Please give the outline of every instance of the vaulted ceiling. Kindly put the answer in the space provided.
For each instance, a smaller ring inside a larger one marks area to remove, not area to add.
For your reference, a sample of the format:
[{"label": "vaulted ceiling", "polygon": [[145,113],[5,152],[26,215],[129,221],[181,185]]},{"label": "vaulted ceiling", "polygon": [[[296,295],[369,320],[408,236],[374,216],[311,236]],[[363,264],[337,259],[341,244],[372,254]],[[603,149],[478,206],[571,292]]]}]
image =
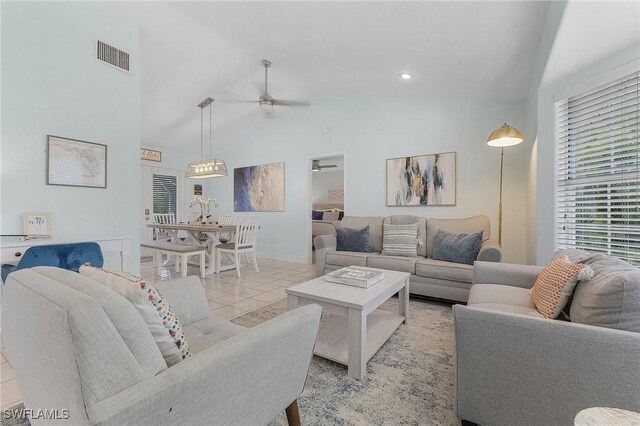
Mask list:
[{"label": "vaulted ceiling", "polygon": [[[525,100],[548,6],[545,1],[494,1],[410,2],[389,1],[385,2],[114,2],[107,5],[141,28],[142,104],[142,144],[192,150],[198,150],[200,114],[196,105],[207,96],[214,96],[214,138],[224,132],[245,127],[260,117],[257,104],[234,102],[238,100],[257,100],[262,91],[264,70],[259,62],[264,58],[271,60],[269,92],[276,98],[311,101],[329,97],[391,97],[487,100]],[[414,73],[415,79],[403,81],[397,75],[402,72]]]}]

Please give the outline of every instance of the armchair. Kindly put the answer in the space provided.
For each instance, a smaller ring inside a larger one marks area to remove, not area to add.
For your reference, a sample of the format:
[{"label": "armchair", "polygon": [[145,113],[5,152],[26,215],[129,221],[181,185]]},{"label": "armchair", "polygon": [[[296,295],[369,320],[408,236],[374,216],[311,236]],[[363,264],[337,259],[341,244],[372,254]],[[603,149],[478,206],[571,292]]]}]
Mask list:
[{"label": "armchair", "polygon": [[143,319],[128,301],[108,288],[81,275],[57,268],[37,267],[12,273],[3,292],[2,331],[8,359],[14,365],[26,408],[69,409],[68,424],[114,425],[157,424],[266,424],[284,410],[294,424],[297,419],[297,399],[304,387],[321,314],[320,306],[311,305],[291,311],[251,329],[246,329],[211,315],[200,280],[195,276],[157,283],[157,288],[170,303],[183,325],[193,355],[168,369]]},{"label": "armchair", "polygon": [[102,267],[104,262],[103,255],[99,244],[92,242],[81,242],[83,243],[56,244],[37,246],[31,247],[25,251],[17,265],[5,264],[1,265],[1,279],[5,284],[8,274],[14,271],[35,266],[53,266],[77,272],[80,266],[86,262],[96,267]]},{"label": "armchair", "polygon": [[483,425],[570,425],[578,411],[594,406],[615,407],[640,412],[640,333],[543,318],[537,311],[530,300],[529,291],[543,267],[483,262],[476,262],[472,287],[467,306],[453,305],[456,348],[456,368],[457,414],[463,421]]}]

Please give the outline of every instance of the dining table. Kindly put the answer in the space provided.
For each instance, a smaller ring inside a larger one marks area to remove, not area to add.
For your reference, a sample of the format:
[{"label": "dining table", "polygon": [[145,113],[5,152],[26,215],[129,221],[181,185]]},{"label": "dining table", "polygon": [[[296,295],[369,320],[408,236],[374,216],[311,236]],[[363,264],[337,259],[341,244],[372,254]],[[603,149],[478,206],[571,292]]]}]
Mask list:
[{"label": "dining table", "polygon": [[[207,275],[215,273],[215,257],[216,253],[215,246],[221,243],[220,236],[228,233],[230,241],[237,228],[233,225],[219,225],[216,223],[205,224],[183,223],[176,223],[172,224],[148,224],[147,227],[161,230],[167,233],[171,237],[172,242],[189,244],[206,248],[207,267],[205,271]],[[186,232],[187,236],[186,240],[183,242],[178,235],[180,231]],[[222,265],[221,270],[235,269],[235,265]]]}]

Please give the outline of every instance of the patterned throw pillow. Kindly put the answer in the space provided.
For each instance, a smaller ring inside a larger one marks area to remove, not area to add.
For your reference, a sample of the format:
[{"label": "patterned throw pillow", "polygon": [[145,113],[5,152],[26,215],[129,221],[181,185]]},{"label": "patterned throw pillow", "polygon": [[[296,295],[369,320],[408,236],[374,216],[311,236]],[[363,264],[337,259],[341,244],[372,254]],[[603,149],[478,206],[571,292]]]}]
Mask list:
[{"label": "patterned throw pillow", "polygon": [[589,266],[582,264],[572,264],[566,254],[555,258],[545,267],[536,280],[530,292],[534,304],[537,310],[546,318],[556,318],[560,313],[568,301],[578,281],[587,281],[593,277],[593,271]]},{"label": "patterned throw pillow", "polygon": [[110,288],[123,296],[133,304],[143,318],[155,340],[162,355],[169,368],[182,360],[192,356],[180,322],[168,303],[154,286],[137,277],[129,276],[102,268],[94,268],[86,264],[80,267],[79,273]]},{"label": "patterned throw pillow", "polygon": [[416,257],[417,255],[418,237],[418,223],[408,224],[399,224],[397,225],[385,223],[383,233],[383,247],[382,254],[390,256],[403,256]]},{"label": "patterned throw pillow", "polygon": [[329,212],[324,212],[323,215],[322,220],[335,221],[339,220],[339,212],[335,211],[327,211]]}]

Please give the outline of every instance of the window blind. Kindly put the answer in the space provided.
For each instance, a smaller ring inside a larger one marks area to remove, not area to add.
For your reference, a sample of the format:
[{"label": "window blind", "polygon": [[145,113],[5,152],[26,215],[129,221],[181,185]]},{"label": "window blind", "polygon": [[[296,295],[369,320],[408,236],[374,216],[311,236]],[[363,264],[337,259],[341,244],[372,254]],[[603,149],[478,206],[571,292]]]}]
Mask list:
[{"label": "window blind", "polygon": [[557,134],[556,158],[557,178],[557,248],[576,248],[613,255],[640,266],[640,70],[609,83],[580,94],[559,100],[556,104]]},{"label": "window blind", "polygon": [[153,213],[172,213],[177,216],[177,177],[169,175],[153,174]]}]

